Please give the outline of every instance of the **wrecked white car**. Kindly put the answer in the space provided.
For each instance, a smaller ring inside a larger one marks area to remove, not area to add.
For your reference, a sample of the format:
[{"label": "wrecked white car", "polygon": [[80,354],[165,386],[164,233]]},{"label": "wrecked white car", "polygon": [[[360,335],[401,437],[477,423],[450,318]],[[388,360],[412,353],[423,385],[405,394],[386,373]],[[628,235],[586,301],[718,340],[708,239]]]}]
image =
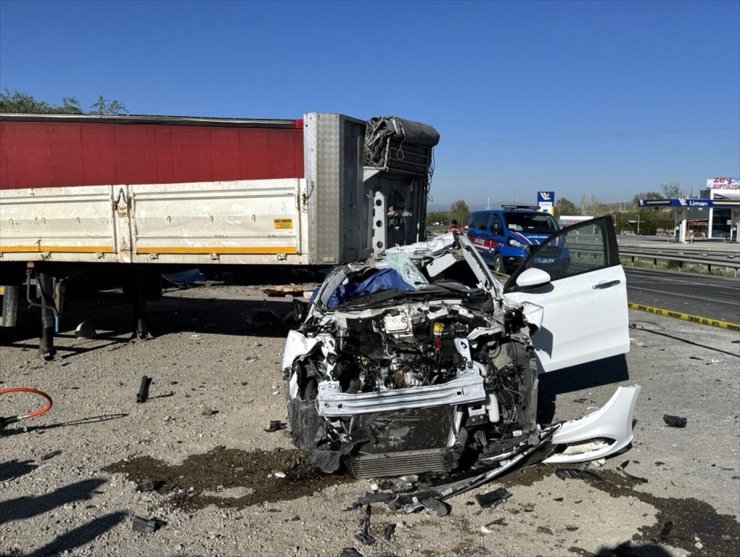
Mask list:
[{"label": "wrecked white car", "polygon": [[[538,374],[627,352],[629,348],[625,279],[610,218],[603,217],[562,230],[538,247],[503,287],[491,273],[475,247],[465,236],[446,234],[431,241],[390,249],[368,261],[334,268],[306,308],[299,329],[289,332],[282,365],[288,387],[288,410],[293,440],[300,447],[314,449],[313,462],[328,473],[345,466],[358,477],[394,477],[413,474],[429,480],[439,498],[479,485],[524,461],[579,462],[608,456],[626,448],[632,440],[632,418],[639,387],[620,387],[604,408],[576,421],[544,426],[536,424]],[[570,265],[547,272],[536,266],[550,252],[566,248],[570,253]],[[418,498],[399,503],[411,511],[419,506]]]}]

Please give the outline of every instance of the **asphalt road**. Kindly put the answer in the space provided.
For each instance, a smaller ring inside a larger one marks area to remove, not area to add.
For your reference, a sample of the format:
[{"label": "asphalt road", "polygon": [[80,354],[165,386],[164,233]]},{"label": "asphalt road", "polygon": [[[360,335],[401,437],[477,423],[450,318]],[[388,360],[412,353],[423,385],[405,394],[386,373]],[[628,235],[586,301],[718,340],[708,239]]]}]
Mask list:
[{"label": "asphalt road", "polygon": [[682,273],[629,268],[625,268],[629,301],[633,302],[709,318],[740,323],[740,279],[727,278],[689,273]]}]

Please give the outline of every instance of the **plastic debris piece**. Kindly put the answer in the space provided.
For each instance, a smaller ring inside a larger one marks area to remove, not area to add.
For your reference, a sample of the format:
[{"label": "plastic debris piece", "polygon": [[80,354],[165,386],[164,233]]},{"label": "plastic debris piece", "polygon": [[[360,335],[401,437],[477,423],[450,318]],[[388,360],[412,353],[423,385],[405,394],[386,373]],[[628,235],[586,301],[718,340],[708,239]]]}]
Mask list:
[{"label": "plastic debris piece", "polygon": [[354,547],[347,547],[342,549],[338,556],[339,557],[363,557],[362,554],[357,551]]},{"label": "plastic debris piece", "polygon": [[390,501],[396,497],[393,493],[379,492],[373,493],[368,493],[364,496],[358,498],[356,503],[360,506],[373,503],[386,503]]},{"label": "plastic debris piece", "polygon": [[271,420],[269,425],[268,428],[264,429],[265,432],[273,432],[278,431],[285,428],[286,424],[282,422],[279,420]]},{"label": "plastic debris piece", "polygon": [[638,483],[648,483],[648,480],[645,478],[639,477],[626,472],[625,467],[629,464],[630,460],[627,460],[615,469],[620,473],[627,478],[632,480]]},{"label": "plastic debris piece", "polygon": [[75,329],[74,333],[77,338],[88,339],[92,339],[97,336],[97,332],[95,328],[91,324],[86,321],[82,321]]},{"label": "plastic debris piece", "polygon": [[62,450],[54,450],[43,454],[40,458],[40,460],[43,461],[48,460],[62,453]]},{"label": "plastic debris piece", "polygon": [[283,479],[287,477],[287,474],[284,472],[277,470],[272,472],[273,476],[274,476],[278,478]]},{"label": "plastic debris piece", "polygon": [[667,414],[663,416],[664,423],[670,427],[681,428],[685,428],[687,424],[687,418],[678,416],[668,415]]},{"label": "plastic debris piece", "polygon": [[376,540],[373,536],[368,533],[363,532],[359,531],[354,534],[355,539],[364,545],[370,545],[375,544]]},{"label": "plastic debris piece", "polygon": [[150,519],[143,518],[138,516],[134,516],[132,520],[132,529],[137,532],[142,533],[153,533],[163,525],[166,523],[156,518]]},{"label": "plastic debris piece", "polygon": [[597,474],[591,471],[573,468],[560,468],[555,471],[556,476],[562,480],[571,479],[580,479],[600,482],[604,480]]},{"label": "plastic debris piece", "polygon": [[513,495],[509,491],[502,487],[488,493],[482,494],[476,494],[475,497],[479,505],[484,508],[495,507],[503,503]]},{"label": "plastic debris piece", "polygon": [[548,527],[538,526],[537,528],[537,532],[540,533],[542,533],[550,535],[554,535],[553,531],[549,528]]},{"label": "plastic debris piece", "polygon": [[340,466],[342,454],[338,451],[320,450],[314,450],[311,454],[310,461],[313,466],[320,469],[325,473],[332,473],[337,471]]},{"label": "plastic debris piece", "polygon": [[137,394],[136,401],[138,403],[143,403],[147,401],[149,397],[149,390],[152,378],[145,375],[141,378],[140,388]]},{"label": "plastic debris piece", "polygon": [[389,541],[393,538],[395,534],[396,528],[397,527],[395,523],[390,523],[384,528],[384,532],[383,534],[385,539]]},{"label": "plastic debris piece", "polygon": [[487,527],[495,525],[507,526],[506,525],[504,516],[499,518],[484,525]]},{"label": "plastic debris piece", "polygon": [[449,514],[451,509],[449,505],[442,501],[436,498],[431,497],[421,501],[421,503],[426,509],[434,511],[438,517],[443,517]]}]

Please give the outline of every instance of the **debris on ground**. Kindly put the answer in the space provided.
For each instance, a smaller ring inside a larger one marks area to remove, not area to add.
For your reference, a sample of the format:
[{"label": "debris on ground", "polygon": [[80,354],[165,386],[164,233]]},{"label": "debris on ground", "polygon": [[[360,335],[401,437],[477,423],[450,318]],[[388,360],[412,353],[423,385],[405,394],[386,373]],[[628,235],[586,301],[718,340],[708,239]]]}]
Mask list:
[{"label": "debris on ground", "polygon": [[638,483],[648,483],[648,480],[645,478],[639,477],[626,472],[625,468],[629,465],[630,461],[629,459],[618,466],[616,469],[619,473],[628,478]]},{"label": "debris on ground", "polygon": [[377,541],[369,532],[370,522],[372,511],[371,505],[366,505],[363,516],[359,522],[360,529],[354,535],[355,539],[364,545],[371,545]]},{"label": "debris on ground", "polygon": [[279,420],[271,420],[268,426],[264,431],[267,432],[275,432],[283,429],[286,427],[286,423],[282,422]]},{"label": "debris on ground", "polygon": [[143,518],[138,516],[134,516],[132,520],[132,529],[137,532],[142,533],[153,533],[162,526],[165,525],[164,521],[155,518],[149,519]]},{"label": "debris on ground", "polygon": [[61,454],[63,450],[53,450],[42,455],[40,458],[41,461],[45,461],[50,459]]},{"label": "debris on ground", "polygon": [[589,480],[598,482],[602,482],[604,480],[597,474],[589,470],[573,468],[562,468],[555,470],[556,476],[562,480],[571,479],[578,479]]},{"label": "debris on ground", "polygon": [[477,494],[475,497],[479,505],[484,508],[495,507],[505,502],[513,495],[509,491],[502,487],[488,493],[482,494]]},{"label": "debris on ground", "polygon": [[537,532],[540,533],[542,533],[550,535],[554,535],[553,531],[549,528],[548,527],[538,526],[537,528]]},{"label": "debris on ground", "polygon": [[327,474],[335,473],[340,467],[342,454],[338,451],[322,450],[315,450],[311,453],[310,460],[310,464]]},{"label": "debris on ground", "polygon": [[83,321],[75,329],[74,333],[77,338],[86,339],[92,339],[97,336],[97,332],[95,328],[87,321]]},{"label": "debris on ground", "polygon": [[442,517],[446,516],[450,513],[451,507],[446,503],[434,497],[430,497],[421,501],[422,506],[427,509],[435,512],[438,517]]},{"label": "debris on ground", "polygon": [[353,547],[346,547],[339,553],[338,557],[363,557],[361,553],[360,553]]},{"label": "debris on ground", "polygon": [[395,532],[397,527],[395,523],[389,523],[384,529],[384,534],[383,532],[384,537],[387,541],[391,541],[395,534]]},{"label": "debris on ground", "polygon": [[136,401],[138,403],[143,403],[147,401],[149,397],[149,390],[152,378],[145,375],[141,378],[140,388],[137,394]]},{"label": "debris on ground", "polygon": [[662,418],[667,426],[677,428],[685,428],[687,424],[687,418],[678,416],[669,415],[665,414]]},{"label": "debris on ground", "polygon": [[210,407],[204,407],[201,412],[201,416],[209,417],[218,413],[218,411]]},{"label": "debris on ground", "polygon": [[302,287],[292,286],[275,286],[277,287],[266,288],[261,291],[266,295],[272,297],[277,297],[296,296],[303,297],[304,293],[304,289]]}]

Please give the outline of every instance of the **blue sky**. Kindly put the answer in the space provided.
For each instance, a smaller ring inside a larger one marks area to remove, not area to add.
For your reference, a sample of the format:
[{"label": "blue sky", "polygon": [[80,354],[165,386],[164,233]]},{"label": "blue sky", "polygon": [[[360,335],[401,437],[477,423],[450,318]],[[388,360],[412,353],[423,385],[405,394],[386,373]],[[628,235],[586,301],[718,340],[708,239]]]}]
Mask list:
[{"label": "blue sky", "polygon": [[0,0],[0,87],[26,92],[51,103],[75,95],[87,106],[100,95],[122,101],[132,113],[294,118],[310,111],[340,112],[363,118],[381,114],[393,114],[430,123],[441,132],[432,191],[435,206],[464,198],[474,207],[486,202],[534,202],[537,189],[551,190],[578,203],[583,194],[593,194],[603,202],[626,201],[639,191],[659,190],[660,183],[677,182],[695,194],[709,176],[740,176],[740,2],[429,2],[259,3],[237,2],[45,2]]}]

